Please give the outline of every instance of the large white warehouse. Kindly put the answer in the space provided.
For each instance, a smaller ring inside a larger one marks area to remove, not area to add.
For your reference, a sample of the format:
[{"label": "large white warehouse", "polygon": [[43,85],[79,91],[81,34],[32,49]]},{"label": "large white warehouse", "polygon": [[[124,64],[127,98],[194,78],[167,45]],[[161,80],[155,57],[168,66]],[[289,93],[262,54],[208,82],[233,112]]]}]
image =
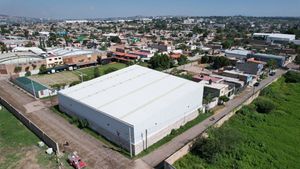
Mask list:
[{"label": "large white warehouse", "polygon": [[167,74],[140,66],[135,65],[126,68],[75,86],[59,92],[58,96],[60,109],[65,112],[71,115],[75,115],[81,118],[89,121],[89,126],[102,135],[126,149],[131,151],[136,155],[171,132],[172,129],[178,128],[182,125],[198,116],[200,108],[202,110],[203,85]]}]

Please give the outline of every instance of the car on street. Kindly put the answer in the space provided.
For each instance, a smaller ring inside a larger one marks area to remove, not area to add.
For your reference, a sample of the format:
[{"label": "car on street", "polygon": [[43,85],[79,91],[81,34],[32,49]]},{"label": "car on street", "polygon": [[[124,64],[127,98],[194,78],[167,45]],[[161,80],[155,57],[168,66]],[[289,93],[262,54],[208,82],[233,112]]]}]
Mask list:
[{"label": "car on street", "polygon": [[257,82],[254,84],[254,87],[258,87],[260,84],[261,83]]}]

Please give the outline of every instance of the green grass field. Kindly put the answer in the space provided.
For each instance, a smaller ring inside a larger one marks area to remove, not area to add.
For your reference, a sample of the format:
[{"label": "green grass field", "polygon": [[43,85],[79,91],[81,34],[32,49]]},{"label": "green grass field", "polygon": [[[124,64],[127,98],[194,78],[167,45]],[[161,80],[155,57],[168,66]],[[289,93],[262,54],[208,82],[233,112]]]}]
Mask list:
[{"label": "green grass field", "polygon": [[270,99],[275,103],[276,107],[270,114],[257,113],[254,103],[241,109],[251,110],[246,113],[238,113],[221,127],[223,129],[229,129],[232,131],[236,131],[241,136],[241,142],[238,142],[232,150],[217,155],[215,161],[209,162],[199,157],[199,155],[194,153],[190,153],[173,164],[178,169],[197,169],[201,168],[216,169],[225,169],[229,168],[246,169],[267,169],[276,168],[280,169],[287,168],[296,169],[300,167],[300,83],[286,83],[284,78],[281,78],[280,80],[274,83],[262,92],[263,97]]},{"label": "green grass field", "polygon": [[29,130],[8,111],[2,107],[2,110],[0,110],[0,169],[15,168],[33,168],[37,167],[46,168],[56,168],[56,164],[55,157],[45,154],[45,149],[37,147],[37,142],[41,140],[36,136]]},{"label": "green grass field", "polygon": [[[96,66],[100,69],[99,70],[100,75],[104,75],[105,74],[105,70],[107,70],[109,68],[113,68],[118,69],[118,70],[126,67],[128,65],[121,63],[109,63],[111,64]],[[95,67],[91,67],[87,68],[84,68],[74,71],[73,72],[78,75],[79,75],[81,74],[77,72],[81,72],[84,76],[85,79],[93,79],[94,77],[94,71]]]}]

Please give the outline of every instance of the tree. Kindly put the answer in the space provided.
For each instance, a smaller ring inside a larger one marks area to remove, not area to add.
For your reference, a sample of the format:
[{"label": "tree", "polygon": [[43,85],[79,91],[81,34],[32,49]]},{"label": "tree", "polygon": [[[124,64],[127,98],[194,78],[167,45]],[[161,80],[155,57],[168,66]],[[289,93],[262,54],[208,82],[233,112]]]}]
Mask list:
[{"label": "tree", "polygon": [[208,104],[212,102],[213,101],[213,97],[211,93],[207,94],[203,99],[203,102],[204,104]]},{"label": "tree", "polygon": [[272,100],[271,102],[271,100],[264,97],[259,97],[254,103],[256,107],[257,112],[262,113],[264,113],[268,114],[269,113],[276,108],[276,106]]},{"label": "tree", "polygon": [[29,36],[29,31],[26,29],[24,29],[24,36],[27,40]]},{"label": "tree", "polygon": [[114,36],[110,38],[110,41],[114,43],[121,43],[121,39],[117,36]]},{"label": "tree", "polygon": [[152,56],[149,62],[151,68],[156,69],[167,69],[172,67],[173,65],[173,61],[165,54],[160,54],[156,53],[153,57]]},{"label": "tree", "polygon": [[285,82],[288,83],[300,83],[300,73],[290,71],[288,72],[284,75],[285,79]]},{"label": "tree", "polygon": [[100,77],[99,67],[98,66],[94,68],[94,78]]},{"label": "tree", "polygon": [[226,41],[222,43],[222,45],[224,49],[228,49],[231,48],[234,43],[235,42],[231,39],[230,39],[226,40]]},{"label": "tree", "polygon": [[193,33],[195,34],[199,34],[203,33],[203,29],[199,28],[198,26],[194,26],[192,30]]},{"label": "tree", "polygon": [[223,95],[225,96],[220,96],[219,99],[224,102],[228,102],[230,100],[227,96]]},{"label": "tree", "polygon": [[230,62],[228,58],[222,56],[220,57],[215,57],[214,61],[212,66],[213,66],[214,69],[218,69],[223,67],[226,66],[230,65]]},{"label": "tree", "polygon": [[206,54],[205,56],[202,56],[201,59],[201,63],[205,64],[203,63],[209,63],[209,58]]},{"label": "tree", "polygon": [[102,63],[102,57],[101,56],[97,56],[97,63],[100,64]]},{"label": "tree", "polygon": [[182,55],[177,59],[179,65],[183,65],[187,63],[188,60],[187,57],[188,56]]},{"label": "tree", "polygon": [[273,59],[272,59],[268,61],[266,65],[266,67],[267,67],[272,70],[276,69],[277,67],[277,62]]},{"label": "tree", "polygon": [[44,73],[47,69],[45,64],[42,64],[39,69],[40,74],[41,73]]},{"label": "tree", "polygon": [[14,73],[18,73],[22,71],[22,67],[18,66],[17,65],[14,69]]}]

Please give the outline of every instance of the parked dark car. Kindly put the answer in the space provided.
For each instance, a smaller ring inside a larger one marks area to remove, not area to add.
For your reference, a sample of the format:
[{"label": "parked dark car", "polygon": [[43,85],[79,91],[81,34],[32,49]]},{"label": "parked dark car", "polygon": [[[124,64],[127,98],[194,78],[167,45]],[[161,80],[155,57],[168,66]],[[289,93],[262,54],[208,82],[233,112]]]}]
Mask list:
[{"label": "parked dark car", "polygon": [[261,83],[257,82],[254,84],[254,87],[258,87],[260,84]]}]

